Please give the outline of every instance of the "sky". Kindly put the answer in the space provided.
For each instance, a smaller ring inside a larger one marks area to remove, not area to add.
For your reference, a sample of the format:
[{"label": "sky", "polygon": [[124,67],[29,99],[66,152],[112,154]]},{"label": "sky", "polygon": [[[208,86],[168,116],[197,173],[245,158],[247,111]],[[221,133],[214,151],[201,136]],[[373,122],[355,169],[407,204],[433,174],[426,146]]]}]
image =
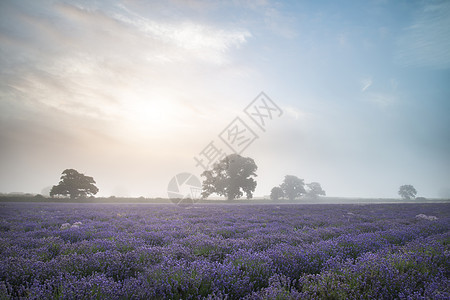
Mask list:
[{"label": "sky", "polygon": [[[400,185],[412,184],[423,198],[450,197],[450,1],[275,1],[267,0],[71,1],[2,0],[0,5],[0,192],[44,193],[58,182],[63,170],[71,168],[94,178],[100,191],[97,196],[167,197],[168,184],[176,174],[187,172],[199,177],[203,170],[193,157],[201,158],[211,144],[224,155],[237,151],[243,156],[253,158],[258,166],[256,196],[268,195],[272,187],[280,185],[285,175],[294,175],[308,182],[319,182],[329,197],[396,197]],[[275,110],[259,105],[261,117],[247,112],[263,102],[258,96],[262,91],[267,97],[264,102]],[[236,128],[245,135],[238,138],[247,147],[238,149],[230,134]],[[253,137],[247,145],[245,134],[253,133]],[[264,128],[259,127],[257,122],[265,119]]]}]

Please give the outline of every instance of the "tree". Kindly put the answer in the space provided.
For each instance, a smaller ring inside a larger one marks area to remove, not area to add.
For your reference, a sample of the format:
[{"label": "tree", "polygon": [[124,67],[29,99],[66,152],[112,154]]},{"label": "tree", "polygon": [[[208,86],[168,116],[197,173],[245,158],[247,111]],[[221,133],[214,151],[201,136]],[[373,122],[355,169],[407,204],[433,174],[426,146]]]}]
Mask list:
[{"label": "tree", "polygon": [[292,175],[286,175],[284,180],[282,184],[280,186],[283,191],[285,196],[291,201],[300,196],[306,192],[304,188],[304,180]]},{"label": "tree", "polygon": [[248,199],[252,198],[255,189],[257,184],[255,180],[257,167],[253,159],[249,158],[245,158],[237,154],[231,154],[226,157],[216,164],[214,166],[212,170],[206,170],[200,175],[205,178],[202,185],[202,197],[205,198],[214,193],[222,196],[226,196],[229,201],[240,197],[245,193]]},{"label": "tree", "polygon": [[275,201],[279,200],[279,199],[284,197],[284,194],[282,189],[280,188],[282,187],[273,187],[271,191],[270,198],[271,200]]},{"label": "tree", "polygon": [[96,183],[92,177],[84,175],[73,169],[67,169],[62,172],[61,180],[58,185],[53,186],[50,191],[50,196],[53,197],[56,195],[61,195],[65,196],[69,195],[71,199],[75,199],[81,197],[85,197],[89,195],[94,195],[100,190],[95,186],[95,182]]},{"label": "tree", "polygon": [[417,193],[416,189],[411,185],[404,185],[400,186],[398,193],[402,198],[406,200],[410,200],[411,198],[415,198],[415,197]]},{"label": "tree", "polygon": [[306,185],[308,188],[307,194],[312,197],[315,198],[316,198],[321,195],[325,196],[326,194],[324,190],[322,188],[319,182],[312,182]]}]

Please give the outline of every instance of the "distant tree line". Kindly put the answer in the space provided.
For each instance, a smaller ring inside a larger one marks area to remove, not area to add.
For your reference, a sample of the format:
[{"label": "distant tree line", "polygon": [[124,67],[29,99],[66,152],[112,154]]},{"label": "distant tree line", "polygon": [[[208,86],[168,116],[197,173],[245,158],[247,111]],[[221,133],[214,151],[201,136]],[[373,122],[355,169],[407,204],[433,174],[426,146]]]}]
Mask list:
[{"label": "distant tree line", "polygon": [[[211,170],[205,170],[201,175],[204,179],[202,185],[202,198],[206,198],[213,194],[226,197],[229,201],[242,197],[245,193],[246,199],[251,199],[255,190],[257,185],[256,178],[257,165],[253,159],[248,157],[243,157],[237,154],[231,154],[215,164]],[[50,197],[58,196],[69,197],[73,199],[81,198],[97,194],[99,190],[93,177],[84,175],[73,169],[67,169],[62,172],[61,181],[50,189]],[[327,194],[318,182],[313,182],[305,184],[304,180],[292,175],[286,175],[282,183],[278,186],[272,187],[270,195],[270,199],[276,201],[280,199],[289,199],[290,201],[302,197],[318,198]],[[405,200],[415,199],[417,192],[415,188],[411,185],[402,185],[399,189],[398,194]],[[419,196],[418,200],[427,200]]]},{"label": "distant tree line", "polygon": [[282,183],[278,186],[272,188],[270,196],[271,200],[276,201],[283,198],[286,198],[292,201],[297,198],[304,196],[308,196],[314,198],[327,195],[318,182],[312,182],[305,185],[304,180],[297,177],[293,175],[286,175]]},{"label": "distant tree line", "polygon": [[[220,196],[225,196],[229,201],[241,197],[245,194],[248,200],[252,197],[257,184],[255,179],[256,175],[257,166],[253,159],[235,154],[231,154],[215,164],[211,170],[204,171],[200,176],[205,177],[202,186],[202,198],[206,198],[214,193]],[[290,200],[306,195],[315,198],[326,194],[319,182],[312,182],[305,185],[304,180],[292,175],[286,175],[282,184],[278,187],[274,187],[271,192],[271,199],[276,200],[287,197]]]}]

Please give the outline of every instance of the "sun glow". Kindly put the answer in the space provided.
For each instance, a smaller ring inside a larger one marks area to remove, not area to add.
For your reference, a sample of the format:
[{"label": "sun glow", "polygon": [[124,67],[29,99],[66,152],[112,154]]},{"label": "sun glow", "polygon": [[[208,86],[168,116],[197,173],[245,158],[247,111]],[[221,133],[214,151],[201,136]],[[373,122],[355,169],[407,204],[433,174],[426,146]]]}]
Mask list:
[{"label": "sun glow", "polygon": [[143,94],[129,93],[124,97],[122,99],[122,113],[123,119],[129,129],[130,126],[134,134],[143,134],[152,133],[152,135],[163,136],[169,132],[175,127],[182,125],[180,119],[183,109],[182,104],[178,103],[170,97],[161,95],[157,96],[153,95],[144,96]]}]

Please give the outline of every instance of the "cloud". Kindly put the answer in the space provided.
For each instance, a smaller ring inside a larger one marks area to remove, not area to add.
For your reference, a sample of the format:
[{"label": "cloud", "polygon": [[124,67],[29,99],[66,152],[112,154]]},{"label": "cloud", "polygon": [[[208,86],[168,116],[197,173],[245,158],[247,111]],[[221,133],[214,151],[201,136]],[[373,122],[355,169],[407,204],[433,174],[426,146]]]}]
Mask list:
[{"label": "cloud", "polygon": [[287,113],[287,115],[296,120],[303,119],[305,118],[307,114],[304,112],[294,107],[290,106],[285,106],[284,108],[283,106],[283,111]]},{"label": "cloud", "polygon": [[[80,167],[89,173],[86,165],[104,171],[104,179],[127,174],[128,182],[139,181],[143,190],[149,190],[148,181],[161,187],[166,185],[164,174],[194,167],[192,157],[204,145],[202,134],[211,131],[215,134],[223,124],[230,97],[235,90],[224,90],[224,86],[233,85],[238,91],[243,77],[235,75],[249,67],[238,65],[234,60],[235,50],[245,45],[251,35],[246,29],[226,26],[187,16],[181,20],[176,18],[162,19],[134,6],[116,6],[110,3],[97,4],[93,2],[48,2],[38,6],[32,0],[29,4],[22,2],[2,2],[0,12],[0,156],[4,172],[0,174],[3,189],[22,189],[27,184],[38,191],[48,184],[48,176],[29,172],[27,178],[22,176],[27,169],[44,170],[50,174],[59,172],[68,165]],[[149,179],[149,166],[154,177]]]},{"label": "cloud", "polygon": [[36,11],[5,5],[11,20],[0,24],[0,49],[4,54],[0,60],[1,100],[7,103],[14,101],[21,104],[14,109],[47,109],[49,116],[57,112],[76,116],[85,122],[103,120],[108,122],[137,121],[141,129],[144,121],[148,129],[164,119],[172,120],[168,126],[177,126],[191,117],[196,98],[205,88],[200,80],[214,68],[233,65],[230,51],[245,44],[250,36],[248,30],[219,28],[205,22],[152,19],[133,11],[125,6],[103,6],[101,10],[93,4],[58,3],[40,7]]},{"label": "cloud", "polygon": [[[151,20],[140,15],[121,5],[122,12],[113,14],[112,17],[116,20],[131,25],[139,31],[145,33],[146,36],[153,38],[167,45],[174,46],[189,52],[190,56],[195,55],[198,59],[202,59],[212,63],[220,64],[226,62],[225,54],[232,48],[238,47],[246,42],[251,35],[249,31],[241,29],[228,29],[216,28],[210,25],[192,21],[173,22],[164,22]],[[176,57],[177,61],[181,57]]]},{"label": "cloud", "polygon": [[373,84],[373,81],[371,77],[367,78],[365,78],[360,81],[361,87],[361,91],[364,92]]},{"label": "cloud", "polygon": [[423,6],[412,24],[404,30],[403,35],[400,36],[397,42],[397,49],[395,57],[397,63],[403,66],[410,67],[424,67],[436,69],[450,69],[450,1],[437,1],[435,2],[428,2]]},{"label": "cloud", "polygon": [[388,80],[380,80],[375,87],[372,77],[368,77],[360,80],[360,84],[362,95],[362,100],[368,102],[372,103],[381,108],[385,108],[390,106],[394,104],[398,101],[398,96],[399,94],[397,90],[399,84],[397,78],[391,78]]}]

